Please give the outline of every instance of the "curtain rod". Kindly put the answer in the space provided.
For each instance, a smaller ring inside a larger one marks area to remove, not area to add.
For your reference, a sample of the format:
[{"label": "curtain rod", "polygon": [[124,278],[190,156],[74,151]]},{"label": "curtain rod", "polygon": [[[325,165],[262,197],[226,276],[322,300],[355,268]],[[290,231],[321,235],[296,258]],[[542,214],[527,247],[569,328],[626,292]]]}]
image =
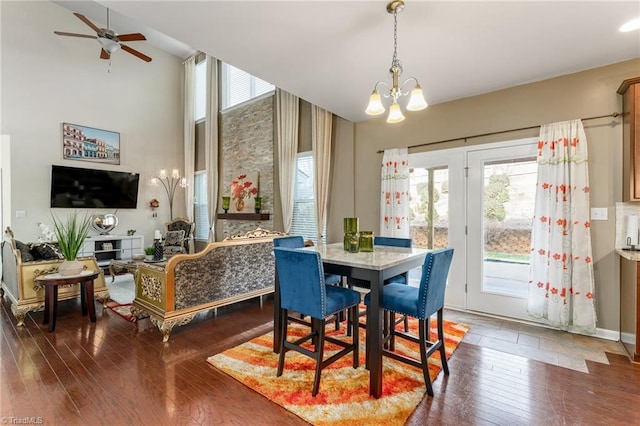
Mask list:
[{"label": "curtain rod", "polygon": [[[427,143],[424,143],[410,146],[406,147],[409,149],[439,144],[460,140],[466,140],[471,138],[475,138],[494,135],[513,132],[526,130],[530,130],[535,129],[540,127],[541,125],[531,126],[499,131],[490,132],[486,133],[454,138],[450,139]],[[609,117],[616,118],[622,115],[621,113],[615,112],[610,114],[590,117],[585,118],[581,119],[582,121],[598,119],[605,118]],[[377,153],[383,153],[385,150],[378,150]]]}]

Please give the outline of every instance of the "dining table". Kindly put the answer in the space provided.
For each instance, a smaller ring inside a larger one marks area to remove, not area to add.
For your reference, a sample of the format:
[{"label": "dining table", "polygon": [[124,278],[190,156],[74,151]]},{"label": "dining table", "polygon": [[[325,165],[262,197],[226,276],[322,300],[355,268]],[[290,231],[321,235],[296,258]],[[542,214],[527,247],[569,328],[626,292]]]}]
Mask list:
[{"label": "dining table", "polygon": [[[384,280],[405,273],[412,269],[422,266],[429,249],[382,246],[375,245],[372,252],[358,252],[354,253],[344,250],[343,242],[331,244],[320,244],[302,249],[319,253],[322,259],[324,272],[366,281],[370,284],[370,300],[369,314],[366,320],[366,333],[368,352],[367,356],[370,379],[370,395],[378,399],[382,395],[383,347],[383,314],[381,305],[384,289]],[[274,331],[273,350],[277,353],[280,339],[279,287],[276,281],[274,304]]]}]

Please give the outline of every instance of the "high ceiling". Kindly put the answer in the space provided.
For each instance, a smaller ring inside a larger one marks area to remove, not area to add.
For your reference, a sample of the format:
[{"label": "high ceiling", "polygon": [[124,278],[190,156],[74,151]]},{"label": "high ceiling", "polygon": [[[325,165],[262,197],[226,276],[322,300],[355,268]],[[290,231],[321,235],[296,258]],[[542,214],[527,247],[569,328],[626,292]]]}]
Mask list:
[{"label": "high ceiling", "polygon": [[[106,6],[111,9],[110,27],[119,33],[143,31],[151,44],[184,58],[197,49],[253,74],[353,122],[369,119],[364,110],[374,84],[382,79],[389,83],[388,73],[393,51],[393,16],[386,12],[386,1],[145,1],[53,1],[106,26]],[[626,21],[640,16],[640,1],[493,1],[428,1],[406,0],[406,7],[398,16],[398,56],[404,67],[403,78],[416,77],[420,82],[428,102],[432,105],[640,57],[640,31],[622,33],[617,30]],[[78,20],[76,28],[59,28],[64,31],[81,32],[86,26]]]}]

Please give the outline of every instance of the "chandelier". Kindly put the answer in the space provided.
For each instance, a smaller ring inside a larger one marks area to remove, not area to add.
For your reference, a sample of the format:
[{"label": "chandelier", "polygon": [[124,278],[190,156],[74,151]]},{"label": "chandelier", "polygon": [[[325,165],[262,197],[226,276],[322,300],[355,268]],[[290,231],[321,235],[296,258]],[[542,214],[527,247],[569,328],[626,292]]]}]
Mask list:
[{"label": "chandelier", "polygon": [[[423,92],[416,78],[411,76],[400,85],[399,79],[403,71],[402,65],[400,61],[397,57],[397,14],[404,9],[404,1],[400,0],[393,0],[387,4],[387,12],[394,15],[394,51],[391,66],[389,71],[392,78],[392,87],[382,81],[377,82],[370,97],[369,103],[365,112],[369,115],[379,115],[385,112],[385,108],[382,102],[381,95],[378,89],[382,85],[387,91],[382,93],[385,98],[392,98],[392,102],[389,109],[389,114],[386,121],[389,123],[397,123],[403,121],[405,117],[402,113],[398,100],[401,96],[405,96],[411,94],[405,109],[412,111],[424,110],[428,105],[424,98]],[[403,88],[410,82],[414,83],[414,89],[403,91]]]}]

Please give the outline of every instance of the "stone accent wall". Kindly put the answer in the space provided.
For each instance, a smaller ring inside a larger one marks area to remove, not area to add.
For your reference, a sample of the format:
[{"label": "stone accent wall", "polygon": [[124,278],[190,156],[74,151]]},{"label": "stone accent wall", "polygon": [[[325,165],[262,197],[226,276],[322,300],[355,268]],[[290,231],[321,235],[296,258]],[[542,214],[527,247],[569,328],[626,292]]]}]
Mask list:
[{"label": "stone accent wall", "polygon": [[[264,229],[273,230],[274,172],[274,96],[268,96],[235,108],[223,114],[221,121],[221,162],[222,166],[221,183],[221,196],[230,194],[230,187],[233,176],[237,174],[259,172],[259,194],[262,198],[262,213],[271,212],[271,219],[266,221],[222,220],[217,224],[222,228],[224,236],[246,233],[259,227]],[[219,200],[219,211],[222,211],[220,205]]]}]

